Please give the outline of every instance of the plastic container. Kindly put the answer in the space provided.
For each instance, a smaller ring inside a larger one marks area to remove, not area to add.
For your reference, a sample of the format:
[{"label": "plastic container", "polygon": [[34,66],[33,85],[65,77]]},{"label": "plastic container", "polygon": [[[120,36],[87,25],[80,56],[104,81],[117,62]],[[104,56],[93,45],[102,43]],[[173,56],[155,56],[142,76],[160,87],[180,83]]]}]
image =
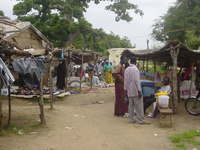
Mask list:
[{"label": "plastic container", "polygon": [[8,95],[8,89],[4,88],[2,89],[1,90],[1,94],[4,95]]},{"label": "plastic container", "polygon": [[169,96],[167,95],[162,95],[158,96],[159,107],[164,108],[168,108],[169,102]]},{"label": "plastic container", "polygon": [[164,95],[168,95],[167,91],[161,91],[155,94],[156,96],[156,100],[158,100],[158,96]]}]

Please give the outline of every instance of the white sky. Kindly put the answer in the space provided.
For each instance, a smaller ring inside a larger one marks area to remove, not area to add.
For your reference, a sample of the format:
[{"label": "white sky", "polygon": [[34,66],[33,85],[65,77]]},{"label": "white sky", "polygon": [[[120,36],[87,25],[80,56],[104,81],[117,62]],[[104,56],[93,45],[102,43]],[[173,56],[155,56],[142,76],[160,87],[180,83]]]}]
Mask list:
[{"label": "white sky", "polygon": [[[136,1],[130,0],[131,1],[139,6],[140,9],[144,12],[144,16],[142,17],[138,15],[133,15],[134,19],[133,21],[128,23],[124,21],[117,22],[116,23],[115,18],[113,13],[105,10],[105,6],[111,2],[106,2],[96,5],[92,3],[87,11],[85,16],[88,21],[92,24],[94,28],[101,28],[106,32],[108,33],[113,32],[113,33],[122,37],[126,36],[131,40],[132,44],[136,44],[136,48],[139,49],[146,49],[147,46],[146,41],[148,38],[150,41],[150,46],[151,48],[154,44],[158,45],[158,43],[152,40],[150,35],[152,31],[152,25],[154,24],[154,20],[159,18],[159,16],[161,16],[166,13],[168,9],[176,0],[134,0]],[[12,19],[16,18],[16,17],[12,15],[12,8],[14,4],[19,3],[15,0],[0,0],[0,10],[3,10],[5,15],[6,16],[10,17]]]}]

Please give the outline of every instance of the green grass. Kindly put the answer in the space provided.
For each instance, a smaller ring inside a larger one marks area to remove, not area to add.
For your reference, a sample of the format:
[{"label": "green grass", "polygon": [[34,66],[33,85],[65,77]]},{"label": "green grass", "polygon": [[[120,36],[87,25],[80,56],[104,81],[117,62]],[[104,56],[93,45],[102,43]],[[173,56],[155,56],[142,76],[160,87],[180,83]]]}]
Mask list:
[{"label": "green grass", "polygon": [[170,141],[175,144],[176,148],[186,150],[187,146],[188,145],[200,147],[200,131],[194,130],[188,130],[188,131],[178,134],[177,134],[173,136],[169,137]]},{"label": "green grass", "polygon": [[8,135],[9,134],[13,134],[19,136],[29,134],[29,133],[37,131],[37,129],[39,129],[41,127],[40,122],[30,122],[32,123],[22,124],[11,124],[8,128],[4,129],[4,130],[1,134],[0,132],[0,136]]},{"label": "green grass", "polygon": [[[35,96],[31,98],[30,101],[37,102],[40,100],[40,97]],[[49,103],[49,99],[43,98],[44,103]]]}]

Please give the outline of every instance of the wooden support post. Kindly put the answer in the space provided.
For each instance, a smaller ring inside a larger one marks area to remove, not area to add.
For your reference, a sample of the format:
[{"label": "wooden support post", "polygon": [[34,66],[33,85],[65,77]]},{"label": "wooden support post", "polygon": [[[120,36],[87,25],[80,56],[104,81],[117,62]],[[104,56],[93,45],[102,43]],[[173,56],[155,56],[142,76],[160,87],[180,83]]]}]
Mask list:
[{"label": "wooden support post", "polygon": [[84,60],[83,55],[82,53],[81,58],[81,64],[80,77],[80,81],[79,92],[81,92],[81,87],[82,79],[81,74],[83,67],[83,58]]},{"label": "wooden support post", "polygon": [[[3,130],[3,117],[2,104],[2,98],[0,98],[0,132],[4,131]],[[0,96],[1,96],[1,95],[0,94]]]},{"label": "wooden support post", "polygon": [[148,73],[148,61],[147,59],[146,68],[146,73]]},{"label": "wooden support post", "polygon": [[145,60],[143,60],[142,69],[143,73],[145,71],[144,68],[145,64]]},{"label": "wooden support post", "polygon": [[10,88],[10,84],[8,87],[8,119],[6,127],[9,127],[10,126],[11,116],[11,97]]},{"label": "wooden support post", "polygon": [[182,67],[178,73],[178,74],[177,78],[178,76],[177,84],[178,90],[177,88],[178,99],[179,104],[181,99],[180,95],[181,97],[180,88],[180,81],[182,69]]},{"label": "wooden support post", "polygon": [[174,114],[177,114],[178,112],[178,101],[177,86],[177,60],[179,52],[179,48],[177,49],[173,49],[173,47],[170,51],[171,59],[172,57],[173,67],[173,73],[172,77],[173,85],[172,83],[173,87],[173,103],[174,101],[173,106],[173,110]]},{"label": "wooden support post", "polygon": [[38,102],[40,109],[40,114],[39,117],[40,115],[40,120],[42,125],[46,125],[46,121],[44,113],[44,108],[43,93],[43,77],[41,77],[40,84],[40,100],[39,98]]},{"label": "wooden support post", "polygon": [[[2,105],[3,105],[1,96],[2,96],[0,92],[0,132],[4,131],[3,130],[3,114]],[[2,89],[3,83],[1,79],[0,80],[0,91]]]},{"label": "wooden support post", "polygon": [[154,68],[154,81],[156,81],[157,75],[156,66],[156,62],[157,61],[153,60]]},{"label": "wooden support post", "polygon": [[70,56],[70,52],[68,52],[68,54],[66,62],[67,63],[66,66],[66,89],[68,89],[68,77],[70,76],[69,71],[69,65],[71,60]]},{"label": "wooden support post", "polygon": [[50,60],[49,64],[50,62],[49,67],[49,73],[50,87],[50,109],[53,109],[53,102],[54,100],[53,91],[54,93],[53,88],[53,84],[52,71],[53,64],[53,60],[54,59],[50,58]]},{"label": "wooden support post", "polygon": [[189,97],[191,97],[192,93],[192,84],[193,84],[195,79],[194,74],[194,62],[192,65],[191,80],[189,93]]}]

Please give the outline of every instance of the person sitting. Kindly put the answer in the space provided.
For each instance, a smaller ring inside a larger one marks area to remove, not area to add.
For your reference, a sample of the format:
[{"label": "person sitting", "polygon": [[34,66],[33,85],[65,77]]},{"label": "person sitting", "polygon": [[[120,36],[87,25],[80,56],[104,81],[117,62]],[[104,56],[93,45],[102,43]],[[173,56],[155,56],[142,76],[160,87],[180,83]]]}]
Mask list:
[{"label": "person sitting", "polygon": [[98,86],[100,82],[100,81],[96,74],[92,77],[92,86]]},{"label": "person sitting", "polygon": [[[171,88],[169,84],[170,84],[170,80],[169,77],[165,76],[163,80],[164,87],[163,85],[158,91],[159,92],[166,91],[169,95],[171,91]],[[153,108],[152,112],[148,114],[148,117],[153,118],[151,117],[156,117],[156,116],[158,113],[157,105],[159,108],[159,102],[157,99],[157,101],[153,103]]]},{"label": "person sitting", "polygon": [[170,84],[170,80],[168,76],[165,76],[163,80],[164,87],[163,85],[158,91],[160,92],[161,91],[165,91],[169,94],[171,92],[171,88],[169,84]]}]

